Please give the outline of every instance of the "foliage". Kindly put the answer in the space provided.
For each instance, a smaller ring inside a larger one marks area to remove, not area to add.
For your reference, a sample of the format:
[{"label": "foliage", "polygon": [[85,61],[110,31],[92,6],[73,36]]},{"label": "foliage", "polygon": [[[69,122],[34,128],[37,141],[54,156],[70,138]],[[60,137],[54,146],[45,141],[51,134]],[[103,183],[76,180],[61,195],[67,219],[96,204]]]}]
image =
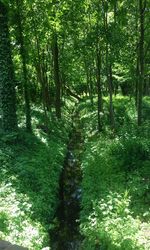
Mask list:
[{"label": "foliage", "polygon": [[[48,230],[52,227],[54,215],[58,204],[59,177],[62,170],[64,158],[66,151],[66,145],[71,124],[68,115],[68,109],[64,110],[64,117],[61,121],[51,120],[47,129],[43,126],[44,116],[43,111],[39,108],[35,107],[33,114],[33,122],[34,134],[26,133],[21,127],[19,132],[8,134],[1,134],[0,151],[0,164],[1,168],[0,185],[0,201],[1,205],[0,214],[0,237],[13,243],[29,247],[29,249],[39,250],[43,247],[49,245],[49,239]],[[20,126],[24,124],[24,117],[20,117]]]},{"label": "foliage", "polygon": [[[103,249],[117,250],[118,249],[124,250],[131,249],[149,249],[148,238],[146,242],[143,242],[141,238],[139,238],[142,229],[142,225],[141,221],[137,218],[135,219],[132,215],[132,213],[129,207],[131,201],[127,194],[121,195],[117,193],[110,193],[98,202],[94,202],[92,213],[88,216],[88,222],[82,224],[81,230],[88,239],[90,243],[90,248],[88,248],[88,243],[85,243],[86,249],[94,249],[95,244],[100,250],[102,245]],[[149,228],[147,227],[147,233]],[[146,241],[146,235],[145,238]]]},{"label": "foliage", "polygon": [[[78,0],[74,1],[68,0],[63,1],[59,0],[0,0],[0,145],[0,185],[2,192],[1,201],[4,207],[0,211],[0,222],[2,238],[14,239],[20,244],[29,245],[31,249],[41,249],[43,245],[47,246],[47,234],[53,225],[53,219],[58,202],[57,195],[60,175],[62,168],[71,122],[74,101],[70,96],[75,99],[84,101],[76,108],[80,111],[85,141],[85,149],[82,162],[83,177],[82,186],[83,190],[81,220],[81,230],[85,238],[83,248],[130,249],[143,247],[140,243],[138,233],[148,246],[148,240],[143,236],[144,228],[148,227],[149,213],[148,206],[149,196],[150,134],[149,122],[150,112],[150,98],[143,95],[149,95],[150,91],[149,71],[149,16],[150,2],[145,0],[134,1],[120,0]],[[91,227],[93,216],[96,216],[96,228]],[[26,229],[33,231],[25,240]],[[121,204],[123,213],[118,212],[117,204]],[[112,203],[112,210],[109,205],[110,199]],[[101,208],[105,204],[106,212]],[[97,230],[101,232],[97,239]],[[129,238],[128,230],[132,234]],[[124,235],[120,239],[120,232]]]},{"label": "foliage", "polygon": [[12,187],[11,183],[7,184],[1,183],[0,192],[1,195],[0,200],[1,204],[0,215],[0,238],[3,239],[10,241],[10,242],[20,244],[20,245],[29,247],[31,249],[41,249],[43,245],[44,238],[46,233],[44,227],[39,223],[32,220],[31,219],[27,213],[31,213],[31,208],[32,206],[28,197],[22,194],[18,194],[18,192]]},{"label": "foliage", "polygon": [[[84,127],[85,143],[85,150],[82,157],[82,168],[83,172],[82,189],[81,232],[85,238],[83,245],[83,249],[115,249],[113,250],[121,249],[149,249],[149,225],[150,215],[149,204],[150,200],[149,193],[150,188],[149,184],[150,146],[150,142],[148,136],[149,132],[149,128],[146,123],[139,129],[134,118],[134,105],[128,103],[128,99],[124,98],[120,99],[116,98],[113,103],[117,111],[122,106],[124,107],[124,112],[120,112],[117,132],[113,137],[109,130],[104,130],[100,135],[97,135],[94,119],[95,111],[90,109],[90,105],[81,104],[79,108],[82,117],[81,121]],[[107,99],[104,107],[107,111]],[[107,125],[107,119],[105,119],[105,129]],[[124,102],[125,107],[122,105]]]},{"label": "foliage", "polygon": [[4,4],[0,1],[0,31],[1,29],[0,36],[0,69],[1,67],[0,74],[0,110],[2,122],[2,127],[4,131],[13,131],[17,129],[16,105],[15,84],[14,71],[12,59],[11,54],[11,50],[9,33],[8,22],[8,17],[7,10]]}]

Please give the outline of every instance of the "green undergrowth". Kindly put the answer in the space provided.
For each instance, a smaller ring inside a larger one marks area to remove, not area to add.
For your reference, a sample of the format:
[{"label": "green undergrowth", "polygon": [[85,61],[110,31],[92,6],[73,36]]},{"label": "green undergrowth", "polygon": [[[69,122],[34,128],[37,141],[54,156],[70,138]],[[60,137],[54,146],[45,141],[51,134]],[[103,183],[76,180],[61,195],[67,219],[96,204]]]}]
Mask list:
[{"label": "green undergrowth", "polygon": [[29,249],[34,250],[49,249],[49,237],[48,233],[53,225],[53,220],[57,205],[58,205],[58,198],[59,178],[63,165],[69,133],[71,126],[71,119],[69,113],[73,106],[70,102],[63,111],[63,118],[58,122],[52,113],[48,117],[48,125],[44,124],[45,119],[44,114],[40,107],[33,107],[32,112],[33,133],[29,134],[23,130],[22,126],[24,126],[24,117],[20,115],[20,125],[19,132],[6,135],[1,134],[0,145],[0,166],[1,170],[0,181],[0,239],[7,240],[13,243],[28,247]]},{"label": "green undergrowth", "polygon": [[[81,233],[84,239],[82,245],[82,249],[91,250],[146,250],[150,249],[150,211],[149,207],[150,201],[150,179],[150,129],[148,123],[148,118],[140,129],[136,125],[136,115],[134,105],[134,101],[126,97],[117,96],[114,100],[116,127],[115,135],[110,132],[109,125],[109,120],[107,116],[108,101],[105,97],[104,104],[104,114],[101,114],[105,128],[102,133],[98,134],[97,129],[97,121],[96,100],[93,108],[89,100],[81,104],[79,108],[81,116],[81,123],[84,128],[85,146],[85,150],[82,156],[82,169],[83,173],[82,190],[82,208],[80,216],[81,222]],[[148,97],[144,99],[144,107],[150,106]],[[147,119],[148,115],[149,110],[144,109],[144,114]]]}]

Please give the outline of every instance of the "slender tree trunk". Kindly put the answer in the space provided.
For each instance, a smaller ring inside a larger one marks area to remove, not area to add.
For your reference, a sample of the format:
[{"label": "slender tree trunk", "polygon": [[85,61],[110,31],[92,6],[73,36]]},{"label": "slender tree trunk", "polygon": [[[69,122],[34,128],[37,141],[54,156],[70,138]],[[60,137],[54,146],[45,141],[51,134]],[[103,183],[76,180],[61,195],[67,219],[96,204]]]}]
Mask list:
[{"label": "slender tree trunk", "polygon": [[[91,104],[93,108],[94,103],[93,102],[93,85],[92,81],[91,68],[91,64],[90,60],[88,63],[86,58],[85,57],[85,67],[87,78],[87,89],[91,103]],[[86,38],[88,33],[90,33],[92,28],[91,19],[91,14],[88,10],[87,15],[88,20],[87,25],[87,30],[84,35],[85,36],[85,40]],[[86,50],[86,45],[85,48]],[[90,63],[90,67],[89,65]]]},{"label": "slender tree trunk", "polygon": [[53,35],[53,41],[52,46],[53,54],[54,70],[54,78],[56,90],[56,97],[55,102],[56,116],[57,118],[61,118],[61,85],[59,73],[59,63],[58,46],[57,35],[55,32]]},{"label": "slender tree trunk", "polygon": [[31,125],[31,110],[30,105],[29,90],[28,83],[27,70],[26,57],[27,53],[25,47],[23,33],[22,18],[22,8],[21,4],[22,4],[20,0],[16,0],[17,10],[17,23],[19,36],[18,37],[18,41],[20,45],[20,53],[22,61],[23,77],[24,94],[25,104],[26,122],[26,127],[27,131],[31,131],[32,130]]},{"label": "slender tree trunk", "polygon": [[36,65],[37,77],[41,85],[42,101],[43,108],[45,117],[45,124],[48,128],[48,123],[49,121],[47,113],[47,111],[45,103],[45,98],[44,100],[45,96],[44,92],[45,90],[44,85],[43,70],[42,60],[40,50],[40,46],[39,39],[37,33],[36,24],[34,18],[34,11],[32,7],[31,7],[33,15],[33,23],[35,39],[37,54],[37,56],[35,56]]},{"label": "slender tree trunk", "polygon": [[87,89],[89,97],[90,97],[90,92],[89,79],[89,72],[87,66],[86,69],[86,81]]},{"label": "slender tree trunk", "polygon": [[138,125],[140,126],[142,123],[142,102],[143,94],[144,76],[144,24],[145,14],[146,0],[139,0],[139,4],[140,20],[140,34],[139,51],[139,71],[140,75],[139,78],[139,82],[138,87],[139,85],[138,94]]},{"label": "slender tree trunk", "polygon": [[[111,61],[109,53],[109,48],[108,41],[106,41],[106,66],[107,78],[109,93],[109,111],[110,121],[110,125],[112,130],[115,130],[115,120],[114,116],[113,99],[113,87],[112,72],[112,68]],[[107,20],[107,14],[106,12],[105,27],[107,33],[108,28],[107,25],[108,27]]]},{"label": "slender tree trunk", "polygon": [[139,83],[139,31],[138,24],[139,22],[138,17],[139,9],[138,5],[138,1],[137,0],[136,7],[135,19],[135,23],[136,39],[136,61],[135,76],[136,74],[135,79],[135,104],[137,110],[138,108],[138,99]]},{"label": "slender tree trunk", "polygon": [[94,106],[93,99],[93,87],[92,78],[91,69],[90,67],[89,74],[89,92],[92,108]]},{"label": "slender tree trunk", "polygon": [[42,75],[42,89],[43,101],[45,105],[45,107],[49,112],[50,108],[50,99],[49,88],[49,84],[47,74],[48,67],[46,58],[45,53],[46,51],[43,50],[42,60],[41,65],[42,73],[41,71]]},{"label": "slender tree trunk", "polygon": [[136,68],[136,75],[135,90],[135,103],[137,109],[138,106],[138,99],[139,91],[138,93],[139,89],[139,57],[137,54],[137,60],[136,65],[137,63]]},{"label": "slender tree trunk", "polygon": [[85,69],[87,81],[87,89],[89,96],[89,97],[91,101],[91,105],[93,106],[93,89],[92,80],[91,71],[91,67],[88,67],[87,63],[85,61]]},{"label": "slender tree trunk", "polygon": [[109,88],[110,102],[110,122],[112,129],[115,129],[114,113],[113,104],[113,88],[112,73],[112,69],[111,62],[108,67],[109,67]]},{"label": "slender tree trunk", "polygon": [[114,21],[116,25],[117,17],[117,0],[115,0],[114,3]]},{"label": "slender tree trunk", "polygon": [[0,104],[2,111],[2,127],[5,132],[15,131],[17,128],[16,104],[15,83],[13,64],[11,56],[11,50],[9,34],[8,23],[7,11],[5,5],[0,0]]},{"label": "slender tree trunk", "polygon": [[98,131],[101,132],[102,130],[102,123],[100,114],[102,111],[102,96],[101,81],[101,53],[99,48],[97,48],[97,83],[98,99],[98,107],[97,105],[98,109],[97,108],[98,112]]},{"label": "slender tree trunk", "polygon": [[114,112],[113,105],[113,88],[112,84],[113,86],[112,81],[112,70],[111,63],[108,62],[108,45],[106,45],[106,64],[107,80],[108,84],[109,96],[109,113],[110,121],[110,125],[113,131],[115,128]]}]

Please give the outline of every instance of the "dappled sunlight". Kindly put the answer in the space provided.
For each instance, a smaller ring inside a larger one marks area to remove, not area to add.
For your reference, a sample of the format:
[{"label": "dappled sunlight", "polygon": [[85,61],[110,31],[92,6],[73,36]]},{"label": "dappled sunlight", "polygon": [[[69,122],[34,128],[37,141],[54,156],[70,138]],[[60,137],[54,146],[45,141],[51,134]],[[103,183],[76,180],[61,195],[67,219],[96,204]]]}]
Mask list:
[{"label": "dappled sunlight", "polygon": [[12,183],[1,183],[0,190],[0,205],[1,203],[0,212],[0,238],[9,241],[14,244],[19,244],[23,246],[29,247],[31,249],[35,249],[35,248],[40,250],[42,247],[43,243],[46,233],[44,227],[39,223],[31,219],[32,204],[30,203],[30,199],[26,194],[22,194],[16,190]]},{"label": "dappled sunlight", "polygon": [[[123,127],[119,127],[115,137],[111,138],[105,131],[98,136],[94,134],[95,129],[93,125],[94,115],[93,117],[94,112],[87,107],[80,106],[81,110],[81,122],[84,126],[84,130],[86,150],[83,154],[81,167],[83,172],[82,191],[83,191],[81,217],[81,224],[80,229],[85,238],[83,242],[83,249],[92,249],[96,246],[100,248],[101,246],[107,249],[123,250],[130,249],[139,249],[148,250],[150,247],[150,233],[149,235],[150,223],[149,194],[149,179],[150,151],[149,138],[144,134],[135,126],[133,116],[130,116],[132,126],[126,128],[126,119]],[[128,99],[124,99],[119,97],[119,99],[127,107]],[[126,108],[126,112],[134,112],[130,103],[130,109]],[[118,97],[114,102],[114,106],[118,108]],[[143,126],[146,132],[148,128],[144,125]],[[124,116],[124,112],[118,117]]]},{"label": "dappled sunlight", "polygon": [[87,237],[89,242],[95,241],[97,245],[102,245],[106,247],[118,249],[149,249],[150,245],[150,240],[149,242],[150,236],[150,224],[142,221],[138,216],[134,218],[130,205],[132,198],[128,195],[128,191],[123,194],[119,193],[111,192],[100,200],[96,199],[98,200],[93,201],[93,206],[91,214],[88,216],[87,221],[81,224],[81,230],[83,234]]},{"label": "dappled sunlight", "polygon": [[[41,250],[43,246],[47,247],[44,249],[49,249],[49,228],[53,226],[53,218],[57,207],[58,201],[59,177],[63,167],[63,163],[66,152],[66,142],[67,142],[70,129],[70,120],[68,117],[69,113],[66,113],[66,118],[60,122],[52,121],[49,125],[49,131],[43,131],[44,118],[40,109],[37,109],[33,118],[34,128],[34,134],[29,134],[22,129],[17,133],[3,136],[0,145],[0,162],[2,169],[0,179],[1,184],[0,193],[0,204],[2,205],[0,211],[0,236],[1,238],[16,244],[29,247],[32,250]],[[40,127],[36,128],[39,123]]]},{"label": "dappled sunlight", "polygon": [[146,0],[131,1],[123,0],[75,0],[23,0],[0,0],[0,248],[20,249],[19,245],[29,250],[150,250],[150,244],[150,145],[150,73],[149,60],[150,56],[149,29],[149,18],[150,2]]}]

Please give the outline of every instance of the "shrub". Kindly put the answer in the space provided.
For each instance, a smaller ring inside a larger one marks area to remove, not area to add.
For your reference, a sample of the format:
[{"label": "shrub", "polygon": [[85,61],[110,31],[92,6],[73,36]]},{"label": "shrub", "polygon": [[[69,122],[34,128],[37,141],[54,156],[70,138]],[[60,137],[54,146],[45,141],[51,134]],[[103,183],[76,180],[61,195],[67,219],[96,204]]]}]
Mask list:
[{"label": "shrub", "polygon": [[[88,218],[88,220],[81,225],[81,230],[82,234],[87,238],[84,240],[89,242],[83,243],[83,249],[88,249],[90,250],[97,246],[96,250],[97,249],[118,250],[131,250],[146,249],[148,241],[141,245],[141,242],[139,238],[139,234],[141,233],[141,223],[139,219],[133,217],[129,206],[131,201],[129,195],[128,197],[127,192],[123,195],[116,193],[112,193],[110,192],[105,198],[94,202],[92,211]],[[89,244],[90,248],[84,248],[86,246]]]},{"label": "shrub", "polygon": [[[59,179],[63,164],[66,152],[66,146],[71,126],[70,119],[67,111],[64,112],[64,116],[61,121],[56,122],[55,118],[49,122],[48,130],[43,127],[44,121],[43,111],[39,108],[35,108],[33,115],[33,134],[27,133],[21,127],[18,132],[18,133],[5,135],[1,134],[0,147],[0,166],[1,170],[0,181],[0,238],[11,242],[17,244],[29,247],[32,250],[41,250],[43,246],[47,246],[49,243],[49,230],[52,226],[54,216],[58,202],[58,197]],[[24,123],[24,117],[21,117],[20,128]],[[40,127],[36,125],[40,123]]]},{"label": "shrub", "polygon": [[[95,107],[91,112],[89,108],[85,110],[81,108],[82,123],[84,127],[85,145],[85,150],[82,156],[82,168],[83,172],[82,189],[82,200],[81,204],[82,208],[80,215],[81,223],[81,233],[84,239],[82,249],[91,250],[141,250],[146,250],[150,249],[150,236],[148,232],[150,231],[150,223],[149,225],[150,215],[149,205],[150,199],[149,192],[150,188],[149,183],[150,149],[149,130],[149,125],[146,121],[139,129],[135,122],[136,115],[133,100],[129,103],[129,98],[125,98],[121,99],[117,97],[114,101],[115,113],[115,118],[117,123],[117,127],[113,136],[108,126],[108,120],[105,115],[104,123],[105,121],[105,129],[101,134],[96,133],[96,129],[97,117]],[[108,111],[108,98],[105,98],[104,109],[106,115]],[[93,126],[93,119],[95,123]]]}]

